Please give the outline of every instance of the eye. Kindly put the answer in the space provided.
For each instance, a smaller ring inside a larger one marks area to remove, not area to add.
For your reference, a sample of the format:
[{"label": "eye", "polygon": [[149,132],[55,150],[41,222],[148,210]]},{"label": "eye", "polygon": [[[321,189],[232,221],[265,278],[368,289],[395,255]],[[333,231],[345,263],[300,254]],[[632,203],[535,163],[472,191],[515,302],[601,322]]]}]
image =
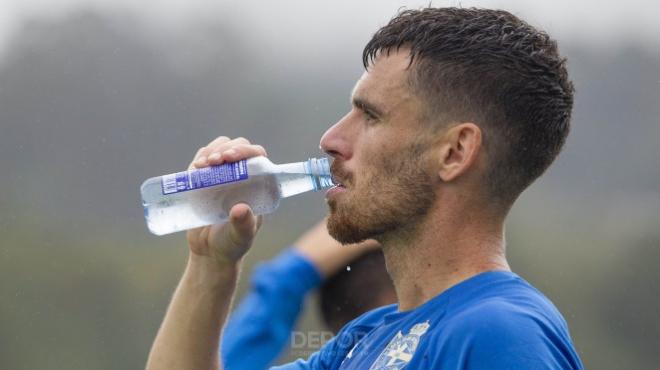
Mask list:
[{"label": "eye", "polygon": [[368,110],[364,110],[363,113],[367,121],[375,121],[378,119],[373,113]]}]

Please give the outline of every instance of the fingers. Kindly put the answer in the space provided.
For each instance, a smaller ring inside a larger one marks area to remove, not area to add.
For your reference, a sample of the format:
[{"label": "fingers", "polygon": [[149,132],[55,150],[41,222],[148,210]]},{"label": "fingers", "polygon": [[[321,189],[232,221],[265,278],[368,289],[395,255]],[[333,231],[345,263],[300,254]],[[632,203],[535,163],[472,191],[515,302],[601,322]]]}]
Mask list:
[{"label": "fingers", "polygon": [[219,165],[223,163],[236,161],[257,156],[266,156],[267,154],[264,148],[260,145],[251,144],[247,139],[241,137],[231,140],[227,137],[221,136],[210,143],[205,147],[199,149],[191,165],[194,168],[201,168],[213,165]]},{"label": "fingers", "polygon": [[[219,136],[219,137],[210,142],[207,146],[207,147],[212,148],[230,141],[232,140],[229,137],[225,136]],[[238,138],[236,139],[240,139],[242,138]]]},{"label": "fingers", "polygon": [[192,162],[189,164],[188,169],[192,169],[195,168],[195,164],[196,160],[203,156],[205,156],[205,154],[204,154],[207,149],[206,147],[201,147],[196,153],[194,157]]},{"label": "fingers", "polygon": [[238,144],[226,150],[220,149],[211,153],[207,160],[210,165],[218,165],[227,162],[233,162],[257,156],[266,156],[266,151],[261,145]]}]

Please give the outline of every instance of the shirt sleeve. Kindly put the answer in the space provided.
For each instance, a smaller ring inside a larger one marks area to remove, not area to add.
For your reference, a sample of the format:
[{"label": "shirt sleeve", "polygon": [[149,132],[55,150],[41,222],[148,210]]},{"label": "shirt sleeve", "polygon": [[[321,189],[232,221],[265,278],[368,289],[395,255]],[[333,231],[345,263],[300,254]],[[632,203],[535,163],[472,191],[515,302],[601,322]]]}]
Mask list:
[{"label": "shirt sleeve", "polygon": [[322,278],[314,265],[290,247],[271,261],[258,266],[253,273],[250,290],[237,308],[232,314],[224,330],[220,353],[226,370],[265,369],[278,357],[284,348],[300,313],[306,294],[320,285]]}]

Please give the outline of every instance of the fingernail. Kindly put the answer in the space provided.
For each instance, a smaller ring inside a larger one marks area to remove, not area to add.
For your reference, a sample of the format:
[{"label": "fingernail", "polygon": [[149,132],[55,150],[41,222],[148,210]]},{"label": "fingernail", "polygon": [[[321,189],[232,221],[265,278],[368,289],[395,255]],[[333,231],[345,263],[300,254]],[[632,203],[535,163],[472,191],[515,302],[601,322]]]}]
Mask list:
[{"label": "fingernail", "polygon": [[236,151],[233,149],[229,149],[227,150],[222,154],[228,156],[232,156],[236,154]]},{"label": "fingernail", "polygon": [[201,156],[203,157],[199,157],[195,162],[195,164],[202,165],[204,165],[206,163],[207,159],[205,156]]},{"label": "fingernail", "polygon": [[209,156],[209,160],[217,161],[218,160],[221,158],[221,154],[219,153],[214,153]]}]

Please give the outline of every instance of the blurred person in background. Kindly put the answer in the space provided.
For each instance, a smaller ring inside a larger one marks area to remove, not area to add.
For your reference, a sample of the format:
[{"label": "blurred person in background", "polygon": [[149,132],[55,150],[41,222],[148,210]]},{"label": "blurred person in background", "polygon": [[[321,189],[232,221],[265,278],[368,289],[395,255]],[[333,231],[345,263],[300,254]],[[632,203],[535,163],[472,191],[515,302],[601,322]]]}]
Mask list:
[{"label": "blurred person in background", "polygon": [[[554,39],[505,11],[482,9],[431,8],[402,11],[372,37],[362,53],[365,71],[352,92],[352,109],[323,135],[320,147],[333,158],[332,171],[336,185],[326,195],[329,207],[328,229],[331,236],[345,245],[375,239],[380,243],[399,303],[372,310],[343,327],[338,334],[311,357],[280,367],[286,369],[575,369],[583,367],[570,338],[566,322],[548,298],[510,270],[505,254],[504,222],[518,196],[550,166],[562,148],[569,131],[574,89]],[[190,230],[187,235],[190,252],[187,266],[152,347],[147,365],[148,369],[212,369],[220,367],[217,350],[244,254],[249,250],[261,222],[246,204],[234,205],[229,223]],[[264,148],[243,138],[231,140],[221,136],[199,151],[192,165],[199,168],[266,154]]]},{"label": "blurred person in background", "polygon": [[343,269],[328,278],[320,288],[319,308],[324,324],[335,334],[349,322],[366,312],[372,309],[389,304],[397,303],[396,294],[390,278],[385,267],[384,256],[381,249],[375,249],[366,252],[350,263],[349,269]]},{"label": "blurred person in background", "polygon": [[[220,355],[227,370],[265,369],[277,359],[286,348],[288,343],[293,343],[292,331],[300,315],[304,300],[308,293],[315,289],[321,289],[319,309],[324,322],[334,335],[346,324],[360,315],[375,308],[397,302],[394,289],[385,269],[383,254],[376,241],[370,240],[354,246],[344,246],[328,235],[325,219],[296,241],[291,248],[286,249],[273,259],[256,267],[251,277],[251,286],[245,297],[231,315],[226,326]],[[321,339],[318,333],[311,333],[314,339],[302,338],[301,343],[311,349],[311,342]]]}]

